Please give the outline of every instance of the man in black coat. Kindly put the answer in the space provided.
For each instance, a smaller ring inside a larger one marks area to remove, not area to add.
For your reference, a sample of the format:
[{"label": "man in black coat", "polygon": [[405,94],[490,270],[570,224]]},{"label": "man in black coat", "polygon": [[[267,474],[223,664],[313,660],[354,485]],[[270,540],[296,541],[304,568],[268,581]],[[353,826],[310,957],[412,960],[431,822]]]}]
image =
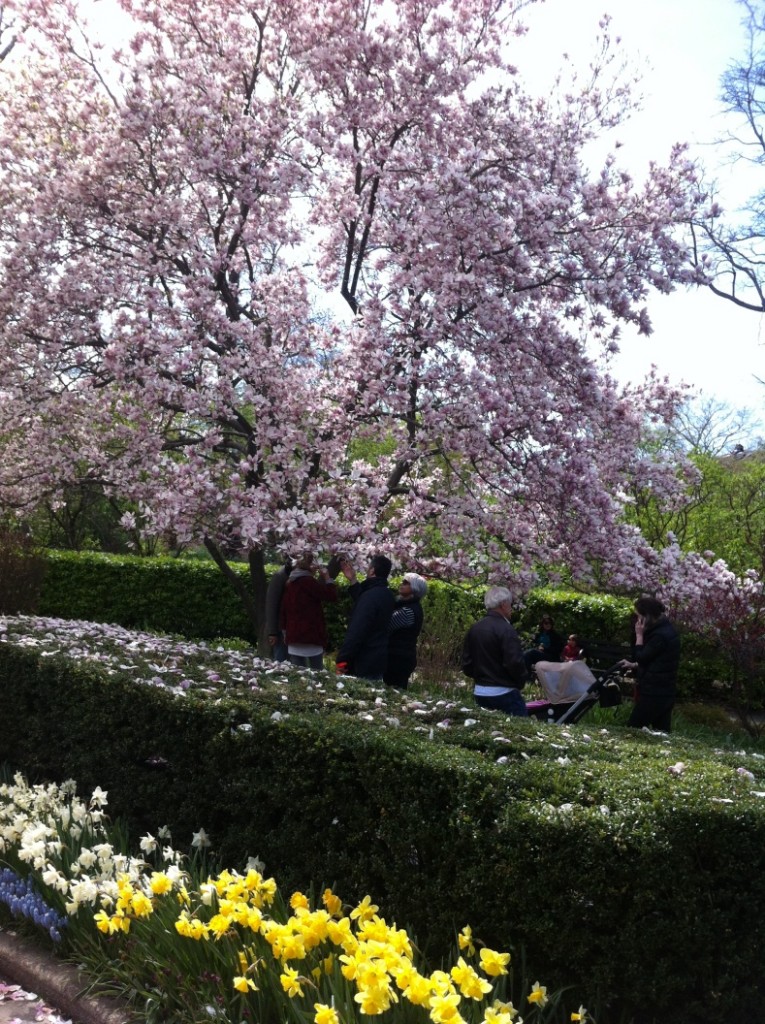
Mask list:
[{"label": "man in black coat", "polygon": [[627,724],[638,728],[647,727],[669,733],[671,729],[671,717],[676,695],[676,683],[680,654],[680,639],[674,627],[665,614],[665,607],[657,598],[641,597],[636,602],[635,641],[632,661],[626,660],[621,663],[623,667],[636,670],[636,690],[635,703]]},{"label": "man in black coat", "polygon": [[511,623],[512,597],[510,591],[503,587],[490,587],[483,600],[488,614],[470,628],[464,642],[462,662],[463,672],[474,680],[474,698],[481,707],[499,710],[516,717],[528,717],[528,712],[520,692],[525,684],[527,673],[519,637]]},{"label": "man in black coat", "polygon": [[345,559],[341,560],[341,569],[351,585],[349,590],[354,603],[346,634],[336,658],[337,671],[373,681],[381,681],[386,671],[389,627],[395,604],[395,596],[387,582],[392,566],[390,559],[382,555],[376,555],[370,561],[365,581],[359,583],[352,565]]}]

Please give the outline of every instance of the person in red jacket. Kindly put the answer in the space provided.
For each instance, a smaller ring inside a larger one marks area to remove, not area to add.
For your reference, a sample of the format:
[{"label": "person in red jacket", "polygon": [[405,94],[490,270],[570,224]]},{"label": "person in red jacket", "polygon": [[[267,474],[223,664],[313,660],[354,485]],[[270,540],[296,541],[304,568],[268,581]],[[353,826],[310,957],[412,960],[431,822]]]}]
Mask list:
[{"label": "person in red jacket", "polygon": [[579,660],[583,658],[583,651],[578,636],[572,633],[568,638],[568,640],[561,653],[561,657],[564,662],[569,662]]},{"label": "person in red jacket", "polygon": [[323,603],[336,601],[338,596],[335,583],[330,579],[327,569],[315,566],[313,555],[309,553],[298,559],[287,580],[281,602],[280,617],[281,626],[284,631],[289,660],[295,665],[318,669],[323,668],[323,656],[328,642]]}]

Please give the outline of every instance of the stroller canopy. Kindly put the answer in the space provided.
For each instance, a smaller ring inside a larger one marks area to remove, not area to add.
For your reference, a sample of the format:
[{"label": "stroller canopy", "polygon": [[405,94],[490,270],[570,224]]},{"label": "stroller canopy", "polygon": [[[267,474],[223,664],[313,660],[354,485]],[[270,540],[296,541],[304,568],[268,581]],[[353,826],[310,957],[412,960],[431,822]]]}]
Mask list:
[{"label": "stroller canopy", "polygon": [[587,692],[589,688],[596,680],[590,668],[582,661],[577,661],[561,663],[545,661],[538,661],[535,666],[538,679],[544,691],[546,698],[552,703],[571,703]]}]

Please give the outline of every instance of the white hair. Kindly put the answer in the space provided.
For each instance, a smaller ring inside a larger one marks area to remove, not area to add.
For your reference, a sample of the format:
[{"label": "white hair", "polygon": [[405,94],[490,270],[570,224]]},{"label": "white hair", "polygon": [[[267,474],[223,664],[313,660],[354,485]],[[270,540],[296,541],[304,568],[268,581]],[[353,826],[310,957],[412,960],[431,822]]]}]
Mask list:
[{"label": "white hair", "polygon": [[489,588],[486,593],[484,599],[484,604],[487,610],[492,610],[497,608],[506,602],[512,602],[512,593],[505,587],[495,586]]},{"label": "white hair", "polygon": [[412,592],[415,598],[422,599],[425,595],[427,591],[427,581],[419,574],[412,572],[408,572],[403,575],[403,580],[409,582],[411,587]]}]

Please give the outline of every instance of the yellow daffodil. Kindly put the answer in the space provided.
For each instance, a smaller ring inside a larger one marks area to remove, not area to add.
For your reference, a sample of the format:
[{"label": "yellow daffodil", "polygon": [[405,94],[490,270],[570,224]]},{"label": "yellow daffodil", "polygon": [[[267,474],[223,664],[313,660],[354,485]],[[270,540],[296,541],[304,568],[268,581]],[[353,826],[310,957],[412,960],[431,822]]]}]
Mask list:
[{"label": "yellow daffodil", "polygon": [[374,986],[358,992],[354,995],[354,1001],[359,1002],[361,1013],[369,1016],[382,1014],[391,1007],[392,992],[387,988]]},{"label": "yellow daffodil", "polygon": [[539,1005],[540,1007],[544,1007],[548,1001],[546,986],[542,986],[536,981],[533,986],[532,991],[527,998],[530,1003]]},{"label": "yellow daffodil", "polygon": [[260,906],[264,905],[269,906],[274,900],[276,893],[276,884],[275,879],[271,878],[262,881],[258,887],[256,895],[256,905]]},{"label": "yellow daffodil", "polygon": [[341,913],[342,907],[342,902],[340,898],[333,893],[331,889],[326,888],[322,896],[322,902],[331,916],[337,916]]},{"label": "yellow daffodil", "polygon": [[314,949],[324,941],[328,935],[328,927],[331,919],[327,911],[322,910],[318,910],[304,916],[299,923],[300,932],[302,936],[307,950]]},{"label": "yellow daffodil", "polygon": [[363,899],[350,913],[351,920],[359,920],[363,922],[372,918],[378,911],[380,907],[371,903],[371,899],[367,894]]},{"label": "yellow daffodil", "polygon": [[238,902],[247,897],[248,899],[249,895],[243,879],[238,875],[226,886],[224,894],[227,899],[234,902]]},{"label": "yellow daffodil", "polygon": [[285,961],[299,959],[304,959],[306,955],[306,947],[302,935],[288,933],[283,936],[281,959]]},{"label": "yellow daffodil", "polygon": [[152,914],[154,909],[152,901],[140,890],[133,893],[130,902],[130,911],[137,917],[146,917]]},{"label": "yellow daffodil", "polygon": [[480,966],[483,971],[490,976],[496,977],[508,974],[506,967],[511,958],[509,953],[500,953],[487,948],[480,949]]},{"label": "yellow daffodil", "polygon": [[358,968],[357,960],[353,954],[344,954],[339,957],[341,965],[341,972],[347,980],[354,980],[356,976]]},{"label": "yellow daffodil", "polygon": [[309,902],[306,896],[301,892],[297,891],[292,894],[289,902],[292,909],[302,908],[309,909]]},{"label": "yellow daffodil", "polygon": [[169,877],[163,872],[153,872],[150,878],[149,884],[151,890],[154,895],[164,895],[172,890],[172,883]]},{"label": "yellow daffodil", "polygon": [[485,1010],[485,1016],[483,1024],[510,1024],[518,1016],[518,1012],[512,1003],[505,1003],[499,1000],[495,1000],[494,1004]]},{"label": "yellow daffodil", "polygon": [[580,1005],[578,1012],[572,1012],[570,1018],[572,1022],[582,1022],[582,1024],[587,1020],[587,1011],[584,1006]]},{"label": "yellow daffodil", "polygon": [[341,946],[346,953],[352,953],[358,946],[358,940],[352,931],[350,919],[345,917],[337,921],[332,920],[328,922],[327,930],[330,941],[337,946]]},{"label": "yellow daffodil", "polygon": [[451,970],[451,976],[463,996],[477,1000],[482,999],[484,995],[492,990],[491,984],[479,977],[475,970],[460,957],[457,964]]},{"label": "yellow daffodil", "polygon": [[239,903],[231,900],[225,897],[219,899],[218,904],[218,909],[220,914],[228,918],[233,918]]},{"label": "yellow daffodil", "polygon": [[437,970],[432,972],[429,979],[434,992],[438,994],[454,993],[454,988],[449,974],[441,970]]},{"label": "yellow daffodil", "polygon": [[98,930],[105,934],[109,934],[111,931],[111,921],[110,916],[103,909],[93,916]]},{"label": "yellow daffodil", "polygon": [[280,981],[283,989],[291,999],[297,996],[303,996],[303,990],[301,986],[302,979],[299,974],[298,971],[289,967],[285,967],[284,972],[280,977]]},{"label": "yellow daffodil", "polygon": [[430,1018],[437,1024],[460,1024],[463,1020],[457,1008],[460,1001],[460,996],[456,993],[433,996],[430,1006]]},{"label": "yellow daffodil", "polygon": [[176,921],[175,926],[176,930],[181,936],[193,939],[197,941],[210,938],[207,929],[203,922],[189,916],[187,911],[184,910]]},{"label": "yellow daffodil", "polygon": [[210,920],[208,924],[209,931],[213,934],[216,940],[219,940],[231,930],[231,920],[222,914],[215,914]]},{"label": "yellow daffodil", "polygon": [[262,924],[262,912],[256,907],[248,907],[246,919],[240,923],[245,924],[251,930],[255,932],[259,932]]},{"label": "yellow daffodil", "polygon": [[475,956],[475,947],[472,940],[472,930],[470,926],[465,926],[459,934],[458,937],[458,944],[460,949],[467,952],[469,956]]},{"label": "yellow daffodil", "polygon": [[314,1006],[315,1011],[314,1024],[340,1024],[340,1020],[339,1016],[334,1008],[321,1003],[315,1003]]},{"label": "yellow daffodil", "polygon": [[416,972],[409,977],[407,986],[403,990],[404,997],[410,1002],[415,1005],[429,1007],[432,994],[432,987],[429,979]]},{"label": "yellow daffodil", "polygon": [[257,990],[257,987],[252,980],[244,976],[236,976],[233,981],[233,987],[238,991],[242,993],[246,993],[251,990]]}]

